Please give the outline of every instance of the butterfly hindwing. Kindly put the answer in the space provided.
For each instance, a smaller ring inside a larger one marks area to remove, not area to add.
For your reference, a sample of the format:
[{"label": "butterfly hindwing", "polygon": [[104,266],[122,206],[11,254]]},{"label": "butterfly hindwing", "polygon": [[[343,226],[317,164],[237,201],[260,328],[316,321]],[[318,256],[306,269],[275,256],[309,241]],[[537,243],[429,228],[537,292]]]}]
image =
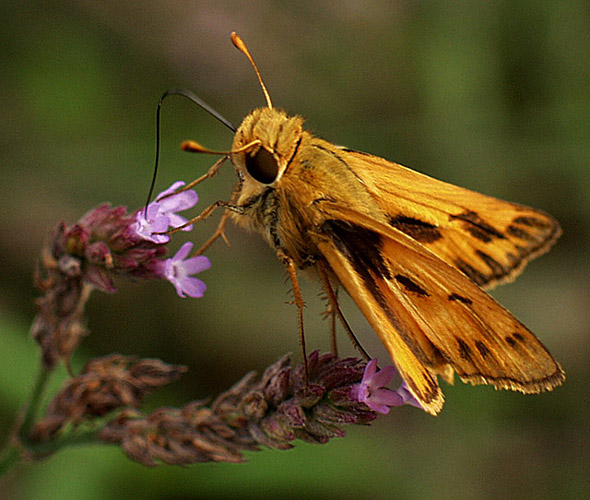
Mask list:
[{"label": "butterfly hindwing", "polygon": [[348,209],[325,206],[327,214],[332,213],[316,234],[317,245],[333,271],[379,335],[414,395],[432,414],[438,412],[443,401],[430,377],[447,374],[450,366],[463,380],[475,384],[492,384],[497,387],[531,393],[548,390],[561,383],[564,377],[561,368],[536,337],[504,308],[463,274],[440,259],[406,234]]}]

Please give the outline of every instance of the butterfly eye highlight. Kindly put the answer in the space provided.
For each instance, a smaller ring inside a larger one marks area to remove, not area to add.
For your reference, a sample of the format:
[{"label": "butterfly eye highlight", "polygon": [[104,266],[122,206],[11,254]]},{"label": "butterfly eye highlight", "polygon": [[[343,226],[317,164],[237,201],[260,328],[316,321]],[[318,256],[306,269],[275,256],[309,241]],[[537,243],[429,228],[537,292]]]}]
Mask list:
[{"label": "butterfly eye highlight", "polygon": [[245,160],[246,168],[248,172],[254,179],[263,184],[270,184],[275,181],[279,169],[278,164],[273,154],[263,148],[259,148],[254,154],[245,154]]}]

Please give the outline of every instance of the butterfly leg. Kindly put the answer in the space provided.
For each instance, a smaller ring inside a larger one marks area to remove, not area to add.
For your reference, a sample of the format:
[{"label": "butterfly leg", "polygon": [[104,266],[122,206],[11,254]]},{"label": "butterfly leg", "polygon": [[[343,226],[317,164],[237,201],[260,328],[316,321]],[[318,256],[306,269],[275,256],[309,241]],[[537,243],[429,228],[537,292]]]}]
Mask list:
[{"label": "butterfly leg", "polygon": [[[319,275],[325,291],[330,302],[332,311],[338,316],[343,326],[354,346],[368,361],[372,358],[369,355],[359,342],[343,314],[338,303],[336,290],[334,290],[330,281],[328,272],[324,264],[318,262],[318,267]],[[335,338],[332,339],[333,347],[335,349]],[[335,327],[334,331],[333,335],[335,335]]]},{"label": "butterfly leg", "polygon": [[298,312],[298,321],[300,341],[304,364],[306,381],[309,379],[305,338],[304,332],[303,313],[305,305],[302,295],[296,272],[296,267],[293,259],[286,255],[280,248],[277,252],[278,257],[282,260],[286,267],[291,282],[295,305],[297,306]]},{"label": "butterfly leg", "polygon": [[[321,292],[319,296],[327,302],[326,306],[326,310],[322,314],[322,319],[329,319],[330,329],[331,352],[338,358],[338,353],[336,325],[336,320],[337,314],[336,309],[334,306],[334,300],[330,296],[324,283],[324,285]],[[338,289],[334,287],[333,292],[337,300],[338,294]]]},{"label": "butterfly leg", "polygon": [[[231,209],[227,209],[221,218],[219,223],[214,233],[195,253],[195,255],[200,255],[203,253],[220,237],[224,240],[227,246],[230,246],[229,242],[225,234],[225,228],[228,222],[231,215]],[[234,205],[239,195],[241,185],[242,184],[238,183],[235,188],[231,198],[229,202],[232,205]]]},{"label": "butterfly leg", "polygon": [[[326,309],[322,315],[324,320],[325,319],[329,318],[330,328],[331,353],[338,357],[338,351],[336,333],[336,318],[337,314],[332,302],[329,298],[327,294],[322,298],[326,298],[328,302]],[[337,289],[335,293],[337,297]]]},{"label": "butterfly leg", "polygon": [[238,185],[230,201],[219,200],[212,204],[201,212],[198,216],[192,218],[182,225],[167,231],[159,233],[157,232],[153,234],[162,234],[171,235],[194,223],[207,218],[212,215],[213,211],[219,207],[224,207],[226,211],[222,217],[215,232],[201,247],[194,255],[201,255],[217,238],[222,237],[229,247],[229,243],[225,235],[224,231],[230,216],[230,212],[233,212],[243,214],[243,208],[238,205],[233,204],[238,196]]}]

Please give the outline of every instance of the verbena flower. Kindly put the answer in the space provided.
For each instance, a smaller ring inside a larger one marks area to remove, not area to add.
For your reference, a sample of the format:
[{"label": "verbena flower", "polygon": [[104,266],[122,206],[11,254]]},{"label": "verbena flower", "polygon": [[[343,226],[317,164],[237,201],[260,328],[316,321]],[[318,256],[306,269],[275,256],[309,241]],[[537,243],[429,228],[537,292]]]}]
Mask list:
[{"label": "verbena flower", "polygon": [[412,395],[404,381],[398,390],[394,391],[385,387],[396,374],[396,369],[392,366],[387,366],[377,372],[377,359],[372,359],[366,366],[364,374],[360,384],[355,387],[355,395],[357,400],[365,404],[372,410],[383,414],[387,414],[391,407],[408,404],[422,408],[416,399]]},{"label": "verbena flower", "polygon": [[175,256],[160,263],[158,267],[160,273],[174,285],[179,296],[184,298],[187,295],[194,298],[202,297],[206,288],[205,282],[190,276],[210,268],[211,264],[208,258],[204,256],[197,256],[186,259],[194,245],[190,242],[186,242],[178,251]]},{"label": "verbena flower", "polygon": [[[170,239],[169,235],[161,234],[154,234],[164,232],[171,228],[176,228],[184,225],[188,220],[181,216],[175,212],[186,210],[193,207],[198,202],[198,196],[196,192],[191,190],[184,191],[174,194],[174,192],[185,184],[183,181],[177,181],[166,190],[159,194],[154,202],[150,203],[145,211],[138,211],[136,217],[135,230],[143,239],[157,243],[167,243]],[[192,230],[192,225],[182,228],[182,231],[188,231]]]},{"label": "verbena flower", "polygon": [[[44,249],[36,271],[36,285],[44,293],[36,302],[38,310],[32,329],[33,336],[42,346],[44,363],[49,367],[54,366],[60,358],[69,359],[86,330],[82,316],[83,306],[93,288],[109,293],[115,293],[114,276],[120,276],[133,280],[156,279],[170,279],[181,296],[201,297],[205,289],[205,284],[190,275],[207,268],[211,265],[206,257],[183,260],[191,250],[184,247],[172,260],[164,261],[167,250],[165,243],[171,239],[166,235],[152,235],[152,232],[166,231],[170,226],[177,227],[187,221],[175,212],[193,207],[199,197],[191,190],[173,194],[184,182],[176,182],[161,194],[156,201],[148,206],[146,220],[142,209],[129,213],[124,206],[112,207],[107,204],[102,204],[81,217],[77,223],[69,226],[64,223],[59,224],[53,236]],[[190,225],[182,230],[190,230]]]}]

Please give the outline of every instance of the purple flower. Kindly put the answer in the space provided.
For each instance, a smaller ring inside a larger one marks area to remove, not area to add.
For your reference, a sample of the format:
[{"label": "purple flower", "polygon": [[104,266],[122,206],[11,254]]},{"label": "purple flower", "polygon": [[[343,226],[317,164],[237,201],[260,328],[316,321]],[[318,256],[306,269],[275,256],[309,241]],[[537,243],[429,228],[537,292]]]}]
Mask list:
[{"label": "purple flower", "polygon": [[170,281],[175,287],[179,296],[184,298],[187,295],[195,298],[202,297],[206,287],[205,283],[198,279],[191,276],[190,275],[209,269],[211,265],[209,259],[204,256],[197,256],[185,259],[189,254],[193,246],[192,242],[186,242],[178,251],[174,257],[161,262],[159,269],[161,276]]},{"label": "purple flower", "polygon": [[404,380],[396,392],[402,397],[403,403],[414,406],[420,409],[424,410],[423,406],[419,402],[410,391],[405,381]]},{"label": "purple flower", "polygon": [[[174,194],[177,189],[184,185],[184,181],[177,181],[166,190],[159,194],[154,202],[150,203],[145,212],[142,210],[138,211],[134,228],[135,232],[143,239],[159,244],[166,243],[170,240],[170,236],[163,234],[153,234],[167,231],[169,227],[176,228],[186,223],[187,219],[175,213],[176,212],[191,208],[198,202],[198,196],[195,191],[189,190]],[[192,224],[182,229],[184,231],[188,231],[192,230]]]},{"label": "purple flower", "polygon": [[372,410],[379,413],[386,414],[389,412],[389,407],[402,405],[404,402],[402,396],[396,392],[384,387],[395,375],[397,370],[392,366],[387,366],[377,373],[377,359],[373,359],[367,363],[361,383],[356,386],[356,399],[365,404]]}]

